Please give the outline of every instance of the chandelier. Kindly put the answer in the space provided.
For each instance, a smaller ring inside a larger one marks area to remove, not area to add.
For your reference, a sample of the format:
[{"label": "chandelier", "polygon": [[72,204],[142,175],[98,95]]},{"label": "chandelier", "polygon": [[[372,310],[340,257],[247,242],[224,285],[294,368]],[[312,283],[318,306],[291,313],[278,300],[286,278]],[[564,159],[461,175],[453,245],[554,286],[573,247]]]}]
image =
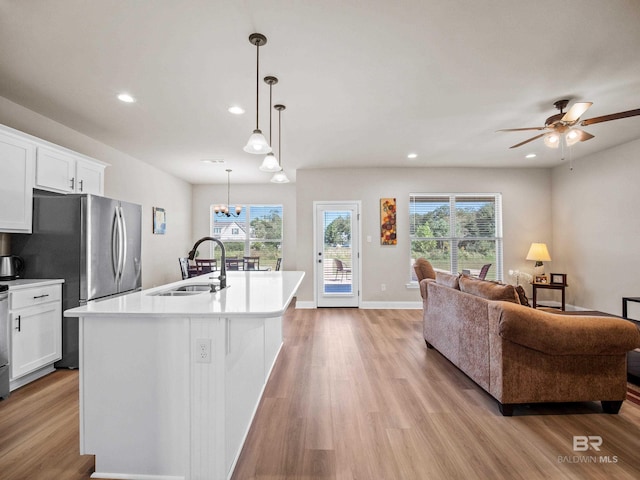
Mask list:
[{"label": "chandelier", "polygon": [[227,183],[227,204],[219,204],[214,206],[214,212],[217,216],[222,217],[237,217],[241,214],[242,210],[242,205],[235,205],[235,213],[230,211],[230,200],[229,202],[230,194],[230,173],[233,171],[230,169],[226,169],[227,175],[228,176]]}]

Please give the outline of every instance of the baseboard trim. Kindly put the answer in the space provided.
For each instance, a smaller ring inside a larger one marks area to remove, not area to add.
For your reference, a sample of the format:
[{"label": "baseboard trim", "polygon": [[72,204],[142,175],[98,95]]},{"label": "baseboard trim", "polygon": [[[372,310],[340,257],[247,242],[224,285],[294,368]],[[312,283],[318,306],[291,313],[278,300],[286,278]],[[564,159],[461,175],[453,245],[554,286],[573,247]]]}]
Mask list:
[{"label": "baseboard trim", "polygon": [[316,305],[314,301],[304,301],[296,300],[295,308],[298,309],[315,309]]},{"label": "baseboard trim", "polygon": [[360,303],[360,308],[365,309],[394,309],[398,310],[403,309],[423,309],[422,301],[364,301]]}]

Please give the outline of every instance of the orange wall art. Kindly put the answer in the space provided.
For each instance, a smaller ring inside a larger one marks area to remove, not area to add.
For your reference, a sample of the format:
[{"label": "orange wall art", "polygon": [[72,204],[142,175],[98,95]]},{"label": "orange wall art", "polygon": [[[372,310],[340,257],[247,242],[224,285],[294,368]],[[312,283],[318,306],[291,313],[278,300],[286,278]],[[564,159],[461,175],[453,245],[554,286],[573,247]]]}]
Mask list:
[{"label": "orange wall art", "polygon": [[381,235],[381,245],[397,245],[396,220],[396,198],[381,198],[380,201]]}]

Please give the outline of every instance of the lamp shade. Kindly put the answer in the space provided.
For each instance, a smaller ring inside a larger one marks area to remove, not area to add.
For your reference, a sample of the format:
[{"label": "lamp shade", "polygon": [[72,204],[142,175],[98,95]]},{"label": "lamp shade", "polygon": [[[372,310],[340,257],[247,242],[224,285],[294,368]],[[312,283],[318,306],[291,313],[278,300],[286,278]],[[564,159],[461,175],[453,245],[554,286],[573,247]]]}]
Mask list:
[{"label": "lamp shade", "polygon": [[266,154],[272,151],[272,150],[262,132],[258,129],[253,131],[253,132],[244,148],[244,152],[255,154]]},{"label": "lamp shade", "polygon": [[273,183],[289,183],[290,180],[288,178],[286,174],[283,170],[280,171],[275,173],[272,178],[271,181]]},{"label": "lamp shade", "polygon": [[266,155],[259,169],[259,170],[267,172],[277,172],[281,170],[278,160],[272,152]]},{"label": "lamp shade", "polygon": [[551,259],[547,247],[545,243],[532,243],[528,253],[525,260],[530,260],[538,262],[551,261]]},{"label": "lamp shade", "polygon": [[552,148],[558,148],[560,144],[560,137],[557,133],[553,132],[546,134],[543,139],[546,146]]}]

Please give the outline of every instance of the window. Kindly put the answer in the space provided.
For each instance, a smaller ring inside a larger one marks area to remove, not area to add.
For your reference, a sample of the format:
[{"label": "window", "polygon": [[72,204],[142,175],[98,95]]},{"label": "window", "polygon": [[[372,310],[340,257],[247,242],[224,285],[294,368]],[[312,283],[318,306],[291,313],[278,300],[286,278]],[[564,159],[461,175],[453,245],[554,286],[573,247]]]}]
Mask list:
[{"label": "window", "polygon": [[[216,215],[212,205],[210,209],[211,229],[213,235],[219,238],[224,242],[228,259],[234,257],[241,258],[245,256],[260,257],[259,269],[275,269],[277,259],[282,257],[282,244],[283,232],[282,227],[283,209],[282,205],[247,205],[242,207],[242,213],[237,217],[229,217]],[[220,252],[211,241],[211,250],[209,254],[212,258],[217,258],[220,262]]]},{"label": "window", "polygon": [[486,279],[502,280],[502,237],[501,194],[410,194],[410,238],[411,244],[410,273],[412,282],[417,281],[413,267],[415,259],[423,257],[430,261],[435,269],[456,273],[467,270],[476,275],[484,264],[492,264]]}]

